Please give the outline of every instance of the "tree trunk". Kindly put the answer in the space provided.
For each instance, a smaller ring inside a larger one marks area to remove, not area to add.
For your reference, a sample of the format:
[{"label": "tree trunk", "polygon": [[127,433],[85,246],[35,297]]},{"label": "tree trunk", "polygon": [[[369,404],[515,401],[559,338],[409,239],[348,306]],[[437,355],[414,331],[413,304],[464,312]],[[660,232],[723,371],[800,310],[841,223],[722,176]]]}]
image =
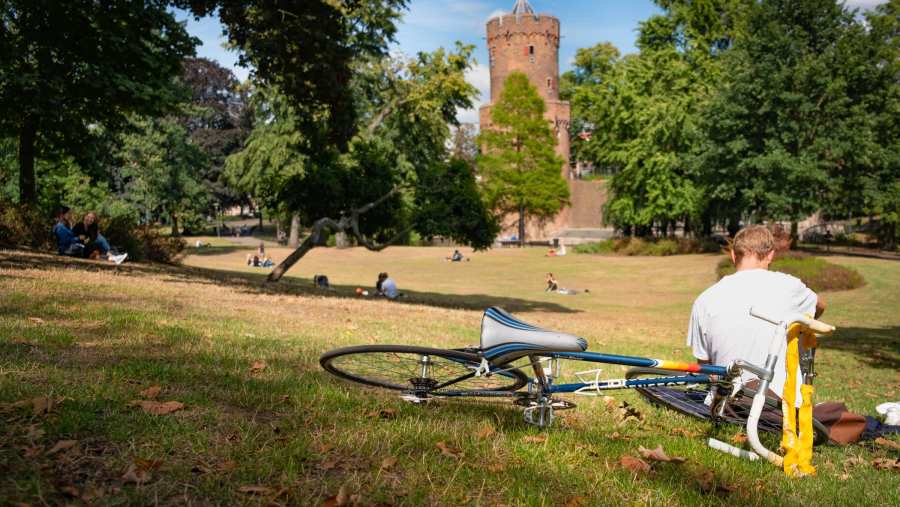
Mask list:
[{"label": "tree trunk", "polygon": [[295,212],[291,214],[291,221],[289,235],[288,246],[291,248],[298,248],[299,244],[300,226],[300,217],[299,213]]},{"label": "tree trunk", "polygon": [[178,224],[178,219],[176,214],[174,213],[170,213],[170,215],[172,223],[172,231],[171,236],[176,237],[180,236]]},{"label": "tree trunk", "polygon": [[263,213],[261,209],[258,210],[259,225],[258,225],[260,233],[261,233],[264,225],[263,222]]},{"label": "tree trunk", "polygon": [[799,225],[797,221],[791,221],[791,232],[790,237],[791,235],[790,249],[793,250],[799,242]]},{"label": "tree trunk", "polygon": [[19,172],[19,189],[20,203],[25,204],[34,204],[37,200],[35,174],[34,170],[35,146],[37,130],[37,126],[32,116],[25,116],[19,135],[19,150],[18,154]]},{"label": "tree trunk", "polygon": [[519,209],[518,232],[518,236],[520,248],[525,246],[525,223],[526,215],[524,207],[520,207]]}]

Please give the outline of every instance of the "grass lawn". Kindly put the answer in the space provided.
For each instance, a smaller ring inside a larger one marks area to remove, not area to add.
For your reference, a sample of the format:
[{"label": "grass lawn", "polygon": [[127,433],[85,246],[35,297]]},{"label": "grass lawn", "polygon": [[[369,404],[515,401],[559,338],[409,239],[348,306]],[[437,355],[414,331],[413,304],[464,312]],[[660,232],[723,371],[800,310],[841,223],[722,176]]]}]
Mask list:
[{"label": "grass lawn", "polygon": [[[129,264],[119,267],[19,251],[0,251],[0,504],[29,503],[161,504],[422,505],[890,505],[896,503],[899,472],[874,468],[873,460],[900,456],[886,444],[817,448],[818,477],[792,481],[770,465],[740,461],[705,447],[707,436],[729,440],[741,431],[733,427],[715,428],[645,404],[634,393],[610,392],[615,399],[573,398],[579,408],[561,413],[557,425],[545,432],[524,424],[520,411],[508,403],[433,402],[425,406],[408,405],[393,395],[341,382],[320,370],[317,357],[326,350],[345,345],[391,343],[452,347],[477,345],[481,311],[496,304],[536,324],[586,337],[591,350],[688,360],[684,337],[691,301],[715,279],[716,255],[653,258],[578,256],[546,258],[542,249],[502,249],[472,254],[472,262],[445,263],[451,249],[393,248],[379,254],[358,250],[315,249],[279,284],[263,286],[264,270],[244,266],[249,248],[218,241],[206,249],[189,248],[184,268]],[[837,334],[823,343],[818,358],[817,400],[844,399],[852,410],[872,414],[877,403],[900,399],[900,262],[833,256],[830,261],[860,270],[868,285],[858,290],[825,294],[830,308],[824,319],[840,328]],[[408,298],[395,303],[354,296],[355,287],[372,288],[378,271],[388,271]],[[660,445],[668,455],[686,457],[684,464],[656,463],[649,472],[622,467],[620,459]],[[568,297],[542,292],[547,271],[553,271],[563,287],[591,291]],[[149,414],[152,386],[160,386],[155,402],[181,402],[184,407],[165,415]],[[316,291],[309,280],[316,273],[327,274],[336,291]],[[622,420],[615,405],[627,401],[642,417]],[[625,369],[611,365],[604,373],[618,379]],[[277,261],[289,250],[266,247]],[[587,365],[568,365],[569,375]]]}]

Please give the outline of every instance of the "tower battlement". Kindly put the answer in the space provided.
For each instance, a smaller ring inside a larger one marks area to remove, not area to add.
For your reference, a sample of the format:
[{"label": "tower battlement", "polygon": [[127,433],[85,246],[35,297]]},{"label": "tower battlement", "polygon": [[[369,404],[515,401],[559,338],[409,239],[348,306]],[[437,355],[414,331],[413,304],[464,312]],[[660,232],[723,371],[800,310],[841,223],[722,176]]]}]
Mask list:
[{"label": "tower battlement", "polygon": [[529,81],[536,87],[543,98],[557,101],[559,97],[558,78],[559,74],[558,55],[560,36],[560,23],[557,18],[543,14],[515,14],[511,13],[498,16],[489,20],[486,27],[491,79],[491,103],[499,99],[506,79],[510,73],[517,71],[523,72],[529,77]]}]

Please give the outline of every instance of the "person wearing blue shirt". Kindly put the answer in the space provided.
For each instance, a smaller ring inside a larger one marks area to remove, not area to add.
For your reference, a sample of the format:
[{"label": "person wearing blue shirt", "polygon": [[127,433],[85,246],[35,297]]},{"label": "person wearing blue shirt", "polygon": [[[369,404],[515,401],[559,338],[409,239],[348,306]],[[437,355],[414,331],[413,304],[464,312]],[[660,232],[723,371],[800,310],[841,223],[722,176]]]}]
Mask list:
[{"label": "person wearing blue shirt", "polygon": [[57,222],[52,229],[57,242],[58,250],[59,255],[75,256],[82,257],[84,250],[84,244],[80,242],[79,238],[74,235],[69,225],[72,217],[72,212],[70,208],[63,206],[58,211],[56,216]]}]

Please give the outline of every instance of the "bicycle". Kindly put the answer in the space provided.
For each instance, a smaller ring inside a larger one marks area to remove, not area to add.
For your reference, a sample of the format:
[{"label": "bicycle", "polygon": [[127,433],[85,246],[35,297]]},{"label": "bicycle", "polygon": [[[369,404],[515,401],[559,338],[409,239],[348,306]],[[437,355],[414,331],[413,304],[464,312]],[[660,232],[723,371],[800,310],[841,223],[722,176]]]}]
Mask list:
[{"label": "bicycle", "polygon": [[[758,430],[781,432],[781,427],[761,417],[765,410],[776,410],[781,415],[781,400],[766,397],[778,355],[793,325],[820,334],[830,334],[834,327],[800,314],[777,318],[751,308],[750,314],[775,326],[766,364],[762,366],[739,360],[728,366],[692,363],[649,358],[588,352],[586,340],[575,335],[543,329],[520,320],[499,308],[491,307],[486,310],[482,319],[480,347],[449,349],[399,345],[373,345],[346,347],[327,352],[320,357],[320,364],[328,372],[344,379],[371,386],[399,391],[403,399],[420,404],[434,398],[512,398],[515,404],[524,407],[523,416],[527,423],[546,429],[553,424],[555,411],[575,408],[575,404],[555,395],[570,394],[598,396],[609,390],[636,389],[651,402],[715,422],[737,423],[745,425],[753,453],[711,439],[710,446],[737,456],[753,459],[763,458],[780,465],[781,457],[765,448],[759,441]],[[577,383],[554,383],[561,375],[561,361],[572,360],[632,367],[623,379],[600,379],[601,369],[575,372]],[[813,347],[804,351],[800,363],[806,381],[812,383],[815,351]],[[752,389],[741,380],[743,372],[750,372],[759,378],[758,388]],[[828,438],[823,426],[814,427],[819,442]],[[740,402],[742,396],[753,401],[749,408]],[[526,364],[513,364],[524,357]],[[533,377],[524,372],[530,367]]]}]

